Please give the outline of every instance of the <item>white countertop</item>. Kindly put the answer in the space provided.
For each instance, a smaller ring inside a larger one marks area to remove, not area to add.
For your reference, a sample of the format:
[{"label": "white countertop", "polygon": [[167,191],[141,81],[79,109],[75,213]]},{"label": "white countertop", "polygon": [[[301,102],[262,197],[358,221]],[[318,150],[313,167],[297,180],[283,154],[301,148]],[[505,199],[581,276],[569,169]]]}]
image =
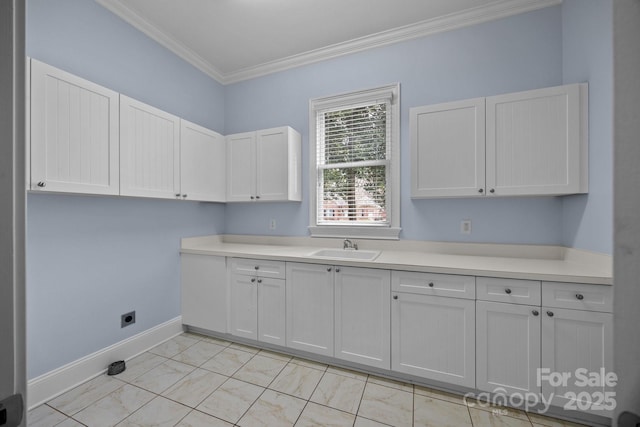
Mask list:
[{"label": "white countertop", "polygon": [[341,239],[318,239],[295,237],[230,236],[205,236],[182,239],[181,253],[312,263],[411,271],[521,279],[612,285],[612,256],[556,246],[510,245],[478,244],[402,241],[397,242],[356,240],[362,250],[380,250],[380,255],[371,261],[318,258],[310,255],[321,248],[342,249]]}]

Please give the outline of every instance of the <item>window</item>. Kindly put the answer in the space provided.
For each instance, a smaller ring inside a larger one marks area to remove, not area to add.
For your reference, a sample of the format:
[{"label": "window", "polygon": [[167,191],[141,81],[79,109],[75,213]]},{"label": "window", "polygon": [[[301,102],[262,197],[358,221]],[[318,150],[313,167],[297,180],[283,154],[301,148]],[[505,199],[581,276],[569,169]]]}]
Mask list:
[{"label": "window", "polygon": [[312,236],[337,237],[352,237],[397,239],[400,230],[399,223],[399,84],[379,88],[312,100],[310,104],[311,198],[310,230]]}]

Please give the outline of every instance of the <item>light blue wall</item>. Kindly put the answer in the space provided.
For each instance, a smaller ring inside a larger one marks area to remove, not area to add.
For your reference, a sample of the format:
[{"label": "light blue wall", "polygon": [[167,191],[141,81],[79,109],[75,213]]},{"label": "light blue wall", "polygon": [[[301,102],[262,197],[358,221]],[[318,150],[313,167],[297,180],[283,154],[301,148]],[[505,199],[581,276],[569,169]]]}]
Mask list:
[{"label": "light blue wall", "polygon": [[[179,274],[179,241],[181,237],[223,233],[224,229],[224,205],[168,200],[36,194],[28,194],[27,201],[27,306],[28,375],[31,379],[180,315]],[[224,87],[157,44],[91,0],[28,0],[27,11],[27,55],[36,58],[220,132],[224,132]],[[136,309],[137,323],[124,329],[120,329],[120,314]]]},{"label": "light blue wall", "polygon": [[613,66],[612,41],[613,33],[612,2],[608,0],[564,0],[562,8],[563,48],[563,81],[567,83],[589,81],[589,194],[563,198],[563,244],[566,246],[613,254]]},{"label": "light blue wall", "polygon": [[[408,115],[410,107],[562,84],[562,20],[561,7],[552,7],[521,15],[346,56],[231,85],[226,88],[226,132],[231,133],[289,124],[303,134],[303,189],[308,189],[308,99],[397,82],[401,83],[401,222],[403,239],[543,244],[562,244],[562,200],[558,198],[461,199],[441,200],[412,200],[409,196],[410,177]],[[249,234],[307,235],[309,210],[308,194],[305,190],[302,203],[245,205],[231,204],[227,205],[226,228],[228,233]],[[472,219],[474,232],[469,236],[458,233],[461,219]],[[275,231],[268,231],[269,218],[275,218],[278,225]]]}]

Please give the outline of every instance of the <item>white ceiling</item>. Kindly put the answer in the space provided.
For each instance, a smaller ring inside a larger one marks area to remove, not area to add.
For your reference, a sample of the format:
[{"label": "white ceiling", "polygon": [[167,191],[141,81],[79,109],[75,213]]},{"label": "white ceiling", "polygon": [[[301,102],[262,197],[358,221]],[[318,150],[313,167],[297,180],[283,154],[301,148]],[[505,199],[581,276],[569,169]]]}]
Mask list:
[{"label": "white ceiling", "polygon": [[491,20],[561,3],[561,0],[96,0],[96,1],[222,83],[230,83],[337,56],[344,54]]}]

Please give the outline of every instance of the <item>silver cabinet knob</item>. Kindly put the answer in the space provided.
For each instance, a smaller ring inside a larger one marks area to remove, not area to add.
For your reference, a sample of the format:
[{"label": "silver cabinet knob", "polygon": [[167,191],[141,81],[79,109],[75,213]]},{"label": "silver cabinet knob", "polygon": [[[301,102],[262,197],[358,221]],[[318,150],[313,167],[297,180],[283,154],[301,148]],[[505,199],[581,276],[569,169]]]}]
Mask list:
[{"label": "silver cabinet knob", "polygon": [[259,199],[260,199],[260,196],[257,196],[254,198]]},{"label": "silver cabinet knob", "polygon": [[480,193],[483,193],[484,191],[485,190],[481,188],[477,191]]},{"label": "silver cabinet knob", "polygon": [[340,272],[340,268],[336,268],[335,270],[338,274]]},{"label": "silver cabinet knob", "polygon": [[250,199],[253,200],[254,200],[254,196],[250,196]]},{"label": "silver cabinet knob", "polygon": [[183,194],[182,197],[184,199],[188,197],[188,195],[187,194]]},{"label": "silver cabinet knob", "polygon": [[539,315],[539,311],[537,310],[532,310],[532,314],[535,316],[538,316]]},{"label": "silver cabinet knob", "polygon": [[175,197],[179,198],[181,196],[178,192],[177,194],[176,192]]},{"label": "silver cabinet knob", "polygon": [[491,188],[493,189],[490,189],[490,193],[495,193],[495,189]]},{"label": "silver cabinet knob", "polygon": [[554,315],[555,314],[551,311],[547,311],[547,315],[550,317],[553,317]]},{"label": "silver cabinet knob", "polygon": [[509,288],[506,288],[505,291],[506,294],[511,294],[512,292],[513,291]]},{"label": "silver cabinet knob", "polygon": [[585,297],[581,294],[576,294],[576,298],[579,300],[583,300],[584,298]]},{"label": "silver cabinet knob", "polygon": [[46,183],[43,181],[39,181],[37,184],[38,187],[42,188],[46,187]]},{"label": "silver cabinet knob", "polygon": [[253,277],[251,280],[251,283],[255,283],[256,281],[255,277],[254,279]]},{"label": "silver cabinet knob", "polygon": [[327,269],[327,272],[331,272],[332,270],[331,266],[330,268],[329,266]]},{"label": "silver cabinet knob", "polygon": [[258,279],[257,281],[258,283],[262,283],[262,279]]},{"label": "silver cabinet knob", "polygon": [[399,299],[398,298],[398,295],[394,295],[393,298],[395,300]]},{"label": "silver cabinet knob", "polygon": [[257,265],[255,266],[254,267],[255,270],[259,270],[259,266]]},{"label": "silver cabinet knob", "polygon": [[434,287],[434,283],[432,282],[431,282],[427,285],[430,287]]}]

